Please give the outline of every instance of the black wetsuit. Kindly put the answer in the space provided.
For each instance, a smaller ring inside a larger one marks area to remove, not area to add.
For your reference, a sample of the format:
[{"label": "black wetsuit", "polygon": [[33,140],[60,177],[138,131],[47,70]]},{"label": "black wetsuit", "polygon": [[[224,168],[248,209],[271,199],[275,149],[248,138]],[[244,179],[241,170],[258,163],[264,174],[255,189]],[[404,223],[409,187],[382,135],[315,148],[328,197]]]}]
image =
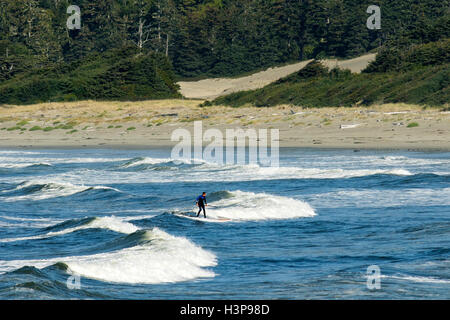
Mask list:
[{"label": "black wetsuit", "polygon": [[199,209],[197,216],[198,218],[200,214],[203,209],[204,216],[206,219],[206,212],[205,205],[207,204],[206,200],[206,196],[201,195],[201,196],[198,197],[197,200],[196,199]]}]

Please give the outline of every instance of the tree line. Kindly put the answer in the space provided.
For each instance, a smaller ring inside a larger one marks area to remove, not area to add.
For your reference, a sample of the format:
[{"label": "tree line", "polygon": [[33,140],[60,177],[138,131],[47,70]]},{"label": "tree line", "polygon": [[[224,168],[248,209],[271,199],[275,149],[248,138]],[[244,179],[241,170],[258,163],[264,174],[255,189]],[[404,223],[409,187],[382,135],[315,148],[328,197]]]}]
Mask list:
[{"label": "tree line", "polygon": [[[266,67],[293,61],[315,58],[333,57],[344,58],[353,57],[378,48],[395,47],[400,48],[414,44],[421,44],[448,38],[450,31],[450,0],[245,0],[77,0],[75,4],[70,0],[1,0],[0,5],[0,84],[30,70],[50,68],[54,70],[80,62],[88,56],[105,53],[111,50],[123,50],[137,54],[155,54],[166,58],[179,79],[215,76],[232,76]],[[66,25],[68,17],[67,8],[73,4],[79,5],[81,12],[81,30],[69,30]],[[366,25],[368,16],[367,9],[371,4],[381,7],[381,30],[369,30]]]}]

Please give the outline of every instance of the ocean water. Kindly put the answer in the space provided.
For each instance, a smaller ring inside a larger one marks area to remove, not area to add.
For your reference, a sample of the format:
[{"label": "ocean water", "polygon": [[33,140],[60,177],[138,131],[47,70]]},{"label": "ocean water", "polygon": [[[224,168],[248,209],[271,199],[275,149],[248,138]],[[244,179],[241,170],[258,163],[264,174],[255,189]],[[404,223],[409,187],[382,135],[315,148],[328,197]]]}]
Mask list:
[{"label": "ocean water", "polygon": [[[94,150],[0,150],[0,299],[450,299],[450,153],[435,153],[375,151],[286,149],[280,150],[280,168],[251,165],[223,166],[201,161],[171,161],[169,149],[136,150]],[[208,217],[227,218],[229,222],[196,221],[179,216],[193,211],[195,198],[203,191],[208,192]],[[377,266],[381,273],[374,280],[367,271],[369,266]],[[380,284],[379,289],[370,290],[368,283]]]}]

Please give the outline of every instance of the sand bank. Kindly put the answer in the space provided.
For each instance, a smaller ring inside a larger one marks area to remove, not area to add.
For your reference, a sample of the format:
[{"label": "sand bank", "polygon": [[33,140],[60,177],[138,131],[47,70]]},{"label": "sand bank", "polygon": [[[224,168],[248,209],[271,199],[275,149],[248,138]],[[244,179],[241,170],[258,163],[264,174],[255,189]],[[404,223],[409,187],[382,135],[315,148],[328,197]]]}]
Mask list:
[{"label": "sand bank", "polygon": [[203,121],[204,129],[214,128],[222,130],[239,128],[248,129],[280,129],[280,147],[348,148],[353,149],[402,149],[425,150],[450,150],[450,113],[432,108],[424,109],[420,107],[402,104],[393,104],[369,107],[305,109],[292,106],[281,106],[269,108],[258,108],[254,107],[234,108],[219,106],[203,108],[199,107],[201,101],[183,100],[164,100],[160,101],[128,102],[102,102],[88,101],[69,103],[53,103],[28,106],[0,106],[0,148],[25,147],[48,147],[67,148],[90,147],[143,148],[176,145],[171,140],[172,133],[175,129],[184,128],[193,132],[193,121]]}]

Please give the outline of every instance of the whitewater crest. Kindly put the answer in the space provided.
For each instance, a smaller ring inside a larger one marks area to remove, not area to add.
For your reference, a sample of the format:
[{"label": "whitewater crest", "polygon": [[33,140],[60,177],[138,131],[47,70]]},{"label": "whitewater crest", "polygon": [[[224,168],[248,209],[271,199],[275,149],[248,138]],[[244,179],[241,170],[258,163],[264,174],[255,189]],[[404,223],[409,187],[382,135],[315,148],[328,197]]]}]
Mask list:
[{"label": "whitewater crest", "polygon": [[1,199],[6,202],[10,202],[26,200],[37,201],[60,197],[65,197],[69,196],[90,190],[102,190],[120,192],[120,190],[105,186],[92,186],[76,185],[68,182],[54,181],[46,181],[34,180],[32,181],[26,181],[18,185],[15,189],[2,191],[4,192],[1,193],[21,192],[23,195],[5,197]]},{"label": "whitewater crest", "polygon": [[172,167],[173,170],[179,166],[186,165],[195,165],[206,164],[207,162],[203,160],[199,159],[194,159],[190,160],[181,159],[177,160],[169,158],[159,158],[143,157],[139,157],[127,161],[123,164],[118,167],[128,169],[128,168],[147,169],[153,169],[156,167],[161,166]]},{"label": "whitewater crest", "polygon": [[258,167],[255,173],[260,177],[268,179],[333,179],[352,178],[376,175],[410,176],[412,173],[405,169],[353,169],[329,168],[331,169],[311,168],[285,167],[272,168],[270,167]]},{"label": "whitewater crest", "polygon": [[[281,196],[277,196],[264,193],[243,192],[238,190],[230,192],[227,191],[218,193],[219,197],[214,194],[210,195],[211,203],[207,210],[208,216],[212,218],[221,219],[225,218],[234,221],[278,220],[300,218],[314,217],[316,214],[314,210],[308,203],[295,199]],[[213,200],[216,196],[217,200]]]},{"label": "whitewater crest", "polygon": [[[149,170],[154,171],[177,171],[183,174],[183,176],[178,175],[173,177],[165,176],[164,180],[178,181],[182,179],[185,181],[214,181],[218,179],[222,181],[243,181],[266,180],[293,179],[334,179],[353,178],[377,175],[408,176],[413,175],[409,170],[402,168],[370,169],[319,168],[311,167],[283,166],[263,166],[259,164],[219,164],[202,160],[182,160],[147,158],[135,158],[119,166],[119,169],[125,169],[136,173]],[[152,181],[160,181],[158,176],[154,176]],[[203,173],[209,173],[213,170],[215,172],[213,176]],[[191,169],[195,166],[195,170]]]},{"label": "whitewater crest", "polygon": [[207,278],[214,277],[215,273],[207,268],[217,266],[217,258],[213,253],[203,249],[186,238],[174,236],[158,228],[150,230],[139,230],[114,242],[114,246],[118,248],[125,247],[125,248],[98,254],[83,256],[77,256],[38,260],[0,261],[0,270],[5,271],[10,271],[27,266],[33,266],[41,269],[56,264],[66,264],[68,274],[76,274],[82,277],[106,282],[134,284],[149,284],[172,283],[191,280],[199,278]]},{"label": "whitewater crest", "polygon": [[134,233],[140,229],[134,225],[119,218],[112,216],[110,217],[99,217],[79,219],[70,220],[47,228],[45,228],[46,233],[34,236],[14,238],[0,239],[0,243],[14,242],[31,240],[44,239],[63,235],[86,229],[107,229],[118,233],[129,234]]},{"label": "whitewater crest", "polygon": [[37,163],[4,163],[0,164],[0,168],[9,169],[18,169],[31,168],[46,167],[50,167],[53,165],[52,164],[45,162],[41,162]]},{"label": "whitewater crest", "polygon": [[450,280],[448,279],[441,279],[434,277],[417,276],[405,275],[382,275],[381,278],[388,278],[393,279],[413,282],[420,283],[444,284],[450,284]]},{"label": "whitewater crest", "polygon": [[148,241],[137,246],[110,253],[105,253],[74,259],[69,259],[66,263],[70,271],[85,277],[115,283],[148,284],[168,283],[184,281],[200,278],[215,277],[214,272],[205,268],[217,266],[216,256],[212,253],[203,249],[184,237],[175,237],[157,228],[143,232],[142,237]]}]

